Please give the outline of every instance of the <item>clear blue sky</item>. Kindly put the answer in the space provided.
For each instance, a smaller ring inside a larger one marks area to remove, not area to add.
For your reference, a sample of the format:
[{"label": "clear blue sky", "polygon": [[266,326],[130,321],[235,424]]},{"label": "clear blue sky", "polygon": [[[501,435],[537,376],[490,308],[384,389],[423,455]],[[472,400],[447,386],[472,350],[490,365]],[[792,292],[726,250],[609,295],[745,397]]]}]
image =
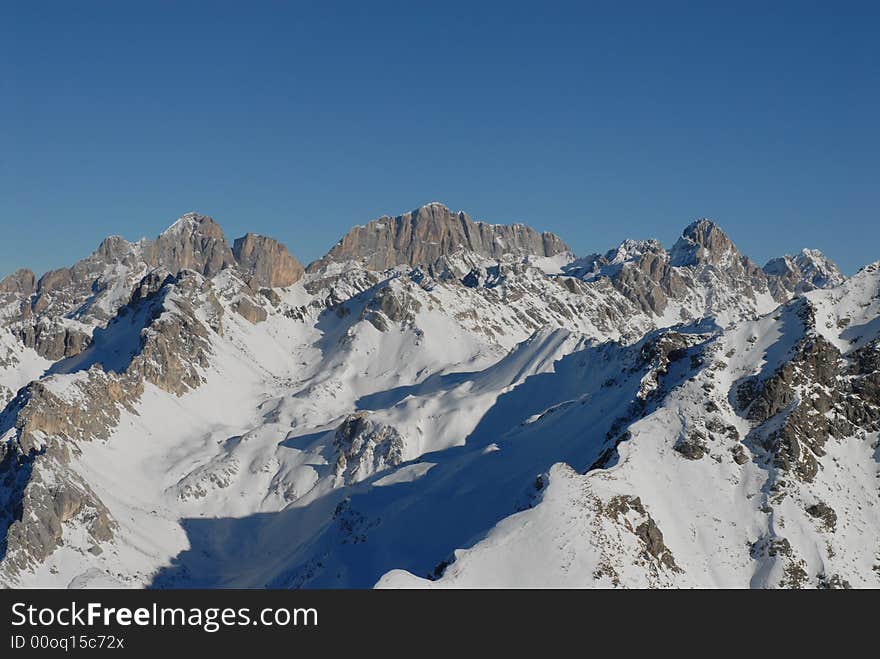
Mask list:
[{"label": "clear blue sky", "polygon": [[559,234],[580,253],[604,250],[626,237],[659,237],[667,246],[694,217],[711,216],[757,261],[807,246],[821,248],[848,272],[880,257],[880,127],[880,10],[876,3],[815,2],[531,2],[192,2],[44,2],[2,2],[0,25],[0,274],[26,266],[38,271],[71,263],[90,252],[105,235],[153,236],[187,210],[215,216],[231,239],[249,230],[278,237],[305,263],[325,252],[350,226],[437,200],[491,222],[522,221]]}]

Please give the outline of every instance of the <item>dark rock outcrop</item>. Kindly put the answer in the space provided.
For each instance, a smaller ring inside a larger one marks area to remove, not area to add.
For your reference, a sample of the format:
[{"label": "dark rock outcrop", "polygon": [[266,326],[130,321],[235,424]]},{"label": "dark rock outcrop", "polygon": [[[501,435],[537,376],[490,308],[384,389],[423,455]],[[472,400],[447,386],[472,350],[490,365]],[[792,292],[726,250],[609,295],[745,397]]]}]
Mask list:
[{"label": "dark rock outcrop", "polygon": [[413,322],[421,306],[420,302],[408,293],[405,286],[395,286],[389,285],[380,289],[364,308],[363,318],[369,322],[380,331],[388,331],[388,321],[394,323],[404,323]]},{"label": "dark rock outcrop", "polygon": [[59,321],[45,318],[41,318],[36,323],[23,326],[18,332],[18,336],[25,346],[33,349],[42,356],[52,361],[74,356],[78,354],[89,345],[91,339],[89,335],[74,328],[65,326]]},{"label": "dark rock outcrop", "polygon": [[336,431],[333,443],[336,453],[335,475],[343,482],[348,483],[357,482],[385,468],[397,466],[402,463],[405,441],[395,428],[372,420],[369,413],[359,412],[345,418]]},{"label": "dark rock outcrop", "polygon": [[689,434],[679,439],[674,446],[674,449],[685,458],[691,460],[699,460],[707,454],[706,437],[698,431],[694,431]]},{"label": "dark rock outcrop", "polygon": [[806,512],[812,517],[821,521],[827,530],[832,532],[836,529],[837,517],[836,512],[829,506],[822,502],[806,507]]},{"label": "dark rock outcrop", "polygon": [[680,571],[670,549],[665,545],[663,535],[657,523],[645,508],[639,497],[619,495],[613,498],[605,505],[604,512],[607,517],[620,523],[638,538],[643,547],[642,553],[645,558],[656,562],[663,567],[672,571]]},{"label": "dark rock outcrop", "polygon": [[784,472],[791,473],[807,484],[812,482],[820,469],[820,460],[825,454],[825,444],[831,438],[843,439],[852,435],[859,429],[868,432],[880,431],[880,377],[872,364],[877,345],[875,341],[845,356],[823,336],[816,334],[814,312],[807,299],[801,298],[791,302],[804,324],[804,336],[793,349],[793,356],[763,379],[749,378],[739,384],[734,394],[744,417],[758,424],[751,434],[751,441],[771,458],[773,465]]}]

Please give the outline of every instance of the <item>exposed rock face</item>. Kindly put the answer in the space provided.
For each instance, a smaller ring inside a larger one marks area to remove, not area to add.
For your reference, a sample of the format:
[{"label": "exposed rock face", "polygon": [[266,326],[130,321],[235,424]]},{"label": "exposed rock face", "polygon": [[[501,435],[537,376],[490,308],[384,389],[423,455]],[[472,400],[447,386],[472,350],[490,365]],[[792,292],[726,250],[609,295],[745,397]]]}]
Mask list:
[{"label": "exposed rock face", "polygon": [[242,297],[235,305],[235,311],[240,315],[253,324],[257,324],[266,320],[268,316],[267,312],[263,307],[256,304],[247,297]]},{"label": "exposed rock face", "polygon": [[823,502],[819,502],[806,508],[806,511],[810,516],[819,520],[824,524],[826,530],[833,532],[835,531],[837,520],[836,512],[829,506]]},{"label": "exposed rock face", "polygon": [[804,278],[815,288],[830,288],[842,284],[846,278],[841,272],[836,264],[818,250],[805,248],[794,259]]},{"label": "exposed rock face", "polygon": [[31,309],[33,315],[75,318],[84,322],[101,325],[111,318],[119,307],[128,302],[130,290],[151,270],[161,268],[172,274],[187,269],[206,276],[211,276],[234,264],[234,258],[220,228],[211,218],[188,212],[153,241],[129,242],[118,236],[107,237],[90,256],[71,267],[46,272],[39,280]]},{"label": "exposed rock face", "polygon": [[148,273],[133,289],[128,304],[130,307],[134,307],[140,303],[149,301],[152,298],[165,286],[174,283],[176,277],[166,270],[159,268]]},{"label": "exposed rock face", "polygon": [[0,280],[0,295],[11,293],[21,297],[29,296],[35,292],[36,288],[36,277],[32,271],[24,269],[20,269]]},{"label": "exposed rock face", "polygon": [[[687,363],[693,368],[700,364],[699,345],[708,335],[694,333],[687,334],[665,329],[647,335],[639,350],[639,358],[634,368],[647,371],[641,381],[637,397],[642,400],[661,392],[664,378],[669,373],[670,365],[688,358]],[[696,348],[694,352],[690,352],[692,348]]]},{"label": "exposed rock face", "polygon": [[25,325],[19,330],[18,335],[24,345],[33,349],[42,356],[53,361],[77,355],[90,343],[90,336],[86,333],[71,327],[66,327],[60,321],[42,317],[34,324]]},{"label": "exposed rock face", "polygon": [[659,315],[664,313],[671,299],[683,300],[688,294],[693,279],[688,271],[673,266],[669,255],[657,240],[626,240],[618,247],[602,255],[595,254],[576,261],[565,268],[567,274],[589,281],[607,277],[618,291],[638,306],[643,311]]},{"label": "exposed rock face", "polygon": [[713,276],[719,279],[723,287],[739,297],[757,303],[758,296],[768,291],[767,279],[763,271],[747,257],[741,254],[726,234],[710,220],[703,219],[689,225],[669,253],[670,264],[675,267],[693,267],[696,281],[702,281]]},{"label": "exposed rock face", "polygon": [[95,259],[107,263],[118,262],[122,262],[131,257],[133,253],[137,252],[138,243],[131,243],[119,235],[112,235],[104,239],[92,255]]},{"label": "exposed rock face", "polygon": [[377,292],[364,309],[363,317],[380,331],[387,331],[389,327],[388,323],[403,323],[412,322],[421,307],[420,302],[408,293],[406,286],[397,287],[385,286]]},{"label": "exposed rock face", "polygon": [[173,273],[186,269],[195,271],[204,276],[210,277],[235,264],[235,260],[221,228],[212,218],[194,213],[188,213],[183,216],[153,242],[145,245],[144,252],[144,260],[153,267],[161,266]]},{"label": "exposed rock face", "polygon": [[[139,352],[133,358],[126,372],[128,376],[152,383],[164,390],[179,396],[201,385],[203,381],[202,370],[208,366],[213,352],[211,345],[211,332],[222,333],[222,308],[217,299],[210,281],[191,271],[182,271],[173,281],[166,284],[149,300],[162,306],[147,313],[148,325],[141,333],[141,344]],[[207,325],[199,317],[199,311],[211,319]]]},{"label": "exposed rock face", "polygon": [[645,312],[658,316],[669,315],[671,309],[678,320],[685,321],[724,314],[733,320],[752,317],[790,299],[794,294],[817,287],[830,287],[840,283],[839,272],[834,264],[813,252],[803,255],[802,268],[790,259],[791,269],[783,271],[780,265],[762,269],[739,252],[728,236],[711,220],[701,219],[685,228],[680,238],[668,253],[657,240],[626,240],[617,248],[602,255],[595,254],[575,261],[564,268],[566,274],[589,281],[607,277],[616,289]]},{"label": "exposed rock face", "polygon": [[682,438],[675,444],[674,449],[684,457],[691,460],[696,460],[700,459],[707,453],[706,444],[706,437],[699,432],[693,432]]},{"label": "exposed rock face", "polygon": [[663,534],[653,518],[644,507],[639,497],[621,495],[611,499],[605,507],[606,516],[619,523],[638,538],[643,547],[643,555],[647,560],[656,562],[659,566],[672,571],[679,571],[672,553],[664,542]]},{"label": "exposed rock face", "polygon": [[116,526],[105,506],[79,476],[69,468],[71,452],[77,452],[76,442],[106,438],[118,421],[121,407],[131,410],[131,404],[142,389],[135,383],[123,384],[94,368],[65,397],[58,394],[53,383],[35,382],[22,389],[0,418],[1,427],[11,427],[14,436],[0,449],[7,473],[0,466],[0,481],[15,481],[14,486],[6,490],[6,520],[6,555],[4,570],[14,572],[44,561],[61,543],[64,523],[77,518],[95,546],[110,539]]},{"label": "exposed rock face", "polygon": [[63,541],[64,525],[75,520],[86,533],[89,551],[100,552],[100,543],[111,540],[117,527],[108,510],[87,484],[67,466],[68,458],[67,453],[55,445],[44,451],[39,457],[41,464],[35,468],[33,455],[25,457],[10,452],[7,457],[10,467],[7,471],[0,463],[0,479],[9,475],[21,478],[20,491],[12,490],[11,507],[4,511],[0,509],[0,530],[5,530],[4,537],[0,542],[0,554],[5,554],[3,570],[10,573],[37,566],[48,558]]},{"label": "exposed rock face", "polygon": [[39,453],[47,439],[78,440],[106,439],[118,421],[121,407],[130,408],[131,402],[141,393],[141,388],[129,382],[130,388],[96,368],[88,371],[72,391],[70,396],[60,396],[53,382],[34,381],[22,390],[11,404],[9,413],[14,415],[14,426],[16,430],[16,444],[26,454]]},{"label": "exposed rock face", "polygon": [[256,290],[261,287],[273,288],[290,286],[298,281],[304,273],[304,268],[288,251],[284,245],[271,238],[249,233],[244,236],[235,240],[233,248],[233,254],[249,285]]},{"label": "exposed rock face", "polygon": [[355,483],[385,468],[399,465],[403,460],[404,440],[397,430],[390,426],[374,422],[368,413],[359,412],[348,416],[337,429],[334,440],[337,457],[335,471],[338,481],[346,483]]},{"label": "exposed rock face", "polygon": [[5,318],[0,319],[24,345],[34,349],[42,356],[53,361],[75,355],[89,344],[92,327],[105,324],[127,300],[130,288],[141,278],[148,267],[140,258],[140,244],[132,244],[119,237],[111,237],[104,240],[93,254],[70,267],[47,272],[34,283],[32,273],[21,271],[4,280],[5,287],[13,292],[0,293],[0,301],[4,298],[8,305]]},{"label": "exposed rock face", "polygon": [[463,212],[454,213],[442,204],[432,203],[397,217],[382,217],[364,226],[354,228],[322,259],[309,265],[308,271],[313,272],[334,261],[359,260],[369,269],[382,270],[402,264],[417,265],[433,265],[442,257],[461,250],[469,251],[488,258],[501,258],[504,254],[550,256],[569,251],[567,246],[553,233],[539,233],[524,225],[492,225],[474,221]]},{"label": "exposed rock face", "polygon": [[[143,393],[146,381],[178,397],[203,383],[202,371],[209,365],[211,331],[221,331],[222,311],[209,281],[192,271],[181,271],[176,277],[160,269],[147,275],[135,288],[130,300],[73,363],[62,361],[57,364],[59,372],[25,386],[0,415],[0,430],[12,432],[0,447],[0,484],[4,500],[0,501],[0,529],[5,539],[3,568],[9,575],[44,561],[61,543],[65,524],[75,519],[88,534],[91,551],[100,552],[100,544],[112,538],[117,525],[102,502],[69,465],[72,454],[79,452],[79,443],[108,438],[117,425],[123,410],[137,414],[134,406]],[[100,358],[109,353],[104,345],[119,345],[121,336],[135,332],[139,343],[131,355],[115,364],[100,364]],[[213,326],[207,327],[200,318],[214,318]]]},{"label": "exposed rock face", "polygon": [[127,296],[121,292],[138,280],[149,267],[141,259],[141,244],[130,243],[117,236],[111,236],[103,241],[91,255],[71,267],[46,272],[39,280],[31,308],[34,315],[66,316],[88,321],[106,322],[115,312],[119,305],[125,303]]},{"label": "exposed rock face", "polygon": [[798,305],[798,311],[805,328],[804,336],[795,347],[793,356],[765,379],[749,378],[740,383],[736,391],[737,400],[745,417],[759,424],[750,437],[751,443],[766,452],[776,467],[806,483],[812,482],[820,468],[820,459],[826,454],[825,445],[830,438],[844,439],[859,431],[874,432],[880,431],[880,376],[871,363],[877,352],[877,340],[845,356],[824,337],[815,333],[815,320],[811,305],[802,298],[790,304]]},{"label": "exposed rock face", "polygon": [[47,272],[35,282],[33,274],[28,271],[20,271],[4,279],[0,287],[0,296],[15,296],[19,301],[19,312],[6,320],[25,345],[34,349],[42,356],[53,361],[77,355],[89,344],[92,328],[104,326],[129,299],[132,291],[149,271],[158,270],[164,274],[154,284],[161,284],[161,279],[186,269],[210,277],[236,262],[220,228],[211,218],[194,213],[187,213],[153,241],[143,240],[133,244],[118,236],[107,237],[91,255],[72,266]]},{"label": "exposed rock face", "polygon": [[838,267],[818,250],[805,249],[795,256],[788,255],[770,260],[763,269],[768,278],[768,283],[775,299],[779,301],[784,301],[794,295],[798,295],[819,288],[829,288],[841,284],[845,279]]},{"label": "exposed rock face", "polygon": [[736,261],[745,261],[728,236],[712,221],[704,218],[694,222],[684,229],[682,235],[670,251],[670,261],[673,266],[688,266],[706,263],[718,266],[728,266]]}]

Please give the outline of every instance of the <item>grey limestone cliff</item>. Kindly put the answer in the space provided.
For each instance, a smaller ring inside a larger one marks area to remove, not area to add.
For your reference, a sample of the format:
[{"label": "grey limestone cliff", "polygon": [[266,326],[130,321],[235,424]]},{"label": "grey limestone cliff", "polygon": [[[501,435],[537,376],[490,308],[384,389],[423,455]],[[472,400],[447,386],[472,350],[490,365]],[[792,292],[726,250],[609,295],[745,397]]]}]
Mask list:
[{"label": "grey limestone cliff", "polygon": [[396,217],[383,217],[351,230],[320,260],[309,265],[308,272],[315,272],[331,262],[353,260],[362,262],[369,269],[382,270],[402,264],[415,265],[432,265],[444,256],[463,250],[489,258],[499,258],[506,254],[518,256],[551,256],[570,251],[564,242],[551,232],[540,233],[523,224],[495,225],[473,221],[465,212],[452,212],[442,204],[435,202]]}]

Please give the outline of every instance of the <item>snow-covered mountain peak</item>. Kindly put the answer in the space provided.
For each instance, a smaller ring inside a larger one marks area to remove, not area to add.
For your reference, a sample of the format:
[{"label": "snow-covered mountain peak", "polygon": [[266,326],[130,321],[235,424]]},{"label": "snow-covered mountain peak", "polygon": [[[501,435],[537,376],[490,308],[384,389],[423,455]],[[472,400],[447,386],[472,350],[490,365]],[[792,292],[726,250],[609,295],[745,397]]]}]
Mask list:
[{"label": "snow-covered mountain peak", "polygon": [[810,249],[804,248],[795,258],[796,263],[805,278],[816,288],[829,288],[844,283],[845,277],[840,271],[837,265],[817,249]]},{"label": "snow-covered mountain peak", "polygon": [[661,243],[655,239],[640,240],[632,239],[625,239],[617,248],[606,253],[606,257],[612,263],[620,263],[627,261],[636,260],[646,253],[663,251]]},{"label": "snow-covered mountain peak", "polygon": [[787,297],[774,300],[768,288],[767,278],[756,265],[739,253],[724,232],[710,220],[700,220],[687,226],[671,251],[667,252],[656,240],[626,240],[616,249],[574,261],[562,269],[566,274],[590,281],[608,278],[616,289],[645,312],[655,317],[657,325],[668,325],[695,320],[709,316],[714,317],[724,324],[765,312]]},{"label": "snow-covered mountain peak", "polygon": [[815,289],[805,294],[815,310],[816,330],[843,353],[851,353],[877,342],[880,337],[880,260],[862,268],[854,275],[836,287],[828,289]]},{"label": "snow-covered mountain peak", "polygon": [[214,227],[219,227],[212,218],[194,211],[183,214],[163,231],[159,235],[159,237],[168,236],[204,230],[211,232],[215,231]]},{"label": "snow-covered mountain peak", "polygon": [[818,250],[806,248],[794,256],[787,255],[770,260],[763,268],[764,272],[769,276],[769,283],[775,297],[799,294],[819,288],[830,288],[840,285],[846,279],[834,263]]}]

